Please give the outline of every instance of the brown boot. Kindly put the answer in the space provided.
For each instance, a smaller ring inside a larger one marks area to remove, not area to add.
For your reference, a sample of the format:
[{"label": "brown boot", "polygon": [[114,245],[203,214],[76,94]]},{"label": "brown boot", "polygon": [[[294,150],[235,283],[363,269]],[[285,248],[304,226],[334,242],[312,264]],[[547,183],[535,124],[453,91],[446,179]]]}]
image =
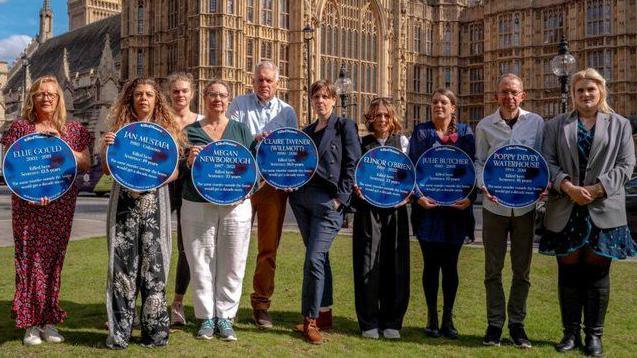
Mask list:
[{"label": "brown boot", "polygon": [[304,320],[303,329],[303,333],[307,341],[312,344],[322,344],[322,337],[316,324],[316,319],[306,317]]},{"label": "brown boot", "polygon": [[317,326],[322,330],[328,330],[332,328],[333,326],[333,320],[332,311],[331,309],[327,311],[319,311],[319,315],[317,319]]}]

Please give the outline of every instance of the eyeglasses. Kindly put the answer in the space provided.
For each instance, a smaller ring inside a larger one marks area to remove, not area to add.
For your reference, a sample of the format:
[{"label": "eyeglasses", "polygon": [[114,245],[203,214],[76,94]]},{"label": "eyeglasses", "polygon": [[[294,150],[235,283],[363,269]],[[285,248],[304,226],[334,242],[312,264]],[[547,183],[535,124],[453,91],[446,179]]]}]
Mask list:
[{"label": "eyeglasses", "polygon": [[213,92],[207,92],[206,95],[207,97],[212,98],[216,98],[225,99],[229,97],[229,94],[225,93]]},{"label": "eyeglasses", "polygon": [[58,98],[58,94],[54,93],[43,92],[39,92],[34,94],[34,98],[38,99],[36,100],[41,100],[45,98],[48,98],[52,100],[56,100]]},{"label": "eyeglasses", "polygon": [[523,91],[499,91],[498,94],[503,96],[507,96],[511,95],[512,97],[516,97],[523,93]]}]

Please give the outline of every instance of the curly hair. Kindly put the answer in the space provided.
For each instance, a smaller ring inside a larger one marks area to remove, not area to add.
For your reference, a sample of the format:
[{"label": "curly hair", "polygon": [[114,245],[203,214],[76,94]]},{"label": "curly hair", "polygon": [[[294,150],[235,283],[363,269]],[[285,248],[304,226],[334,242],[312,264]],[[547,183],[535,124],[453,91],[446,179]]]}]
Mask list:
[{"label": "curly hair", "polygon": [[134,93],[136,88],[141,85],[150,85],[155,93],[155,103],[151,117],[150,122],[160,125],[170,133],[178,144],[178,148],[181,154],[186,142],[184,136],[177,122],[175,121],[173,112],[168,105],[165,97],[161,92],[158,85],[153,79],[140,77],[129,81],[125,84],[123,90],[111,110],[109,118],[110,122],[110,131],[115,132],[125,125],[138,120],[134,111]]},{"label": "curly hair", "polygon": [[56,78],[52,75],[45,75],[35,80],[30,88],[23,107],[22,110],[22,117],[32,123],[35,123],[36,117],[34,101],[34,97],[36,93],[44,83],[52,83],[55,87],[58,98],[57,106],[52,121],[53,125],[60,134],[65,134],[66,114],[66,110],[63,92]]},{"label": "curly hair", "polygon": [[371,132],[374,132],[373,125],[374,119],[379,107],[383,105],[387,110],[389,118],[388,124],[389,130],[389,135],[393,134],[398,133],[402,130],[402,126],[399,119],[392,99],[388,97],[377,97],[372,100],[368,109],[364,116],[366,128]]}]

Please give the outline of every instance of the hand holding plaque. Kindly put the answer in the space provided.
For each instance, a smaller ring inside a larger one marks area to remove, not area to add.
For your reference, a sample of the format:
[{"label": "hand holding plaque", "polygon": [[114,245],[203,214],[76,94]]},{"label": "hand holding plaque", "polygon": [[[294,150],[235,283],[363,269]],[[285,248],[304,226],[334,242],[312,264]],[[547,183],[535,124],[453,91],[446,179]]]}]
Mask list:
[{"label": "hand holding plaque", "polygon": [[461,207],[465,205],[456,205],[469,196],[475,185],[475,171],[473,162],[469,156],[463,151],[457,147],[453,146],[437,146],[425,151],[418,160],[416,166],[416,181],[418,190],[425,196],[435,201],[437,205]]},{"label": "hand holding plaque", "polygon": [[77,164],[75,156],[68,144],[58,137],[38,133],[34,133],[22,137],[13,143],[8,149],[3,162],[3,174],[8,187],[15,194],[23,200],[45,205],[49,202],[57,199],[66,193],[74,182],[77,172]]},{"label": "hand holding plaque", "polygon": [[162,186],[176,170],[178,159],[178,150],[176,142],[166,130],[157,124],[146,122],[133,122],[119,129],[115,135],[113,143],[108,145],[106,153],[107,164],[113,178],[121,185],[131,190],[139,192],[151,190]]},{"label": "hand holding plaque", "polygon": [[360,191],[361,197],[372,205],[382,208],[389,208],[397,206],[404,203],[413,190],[415,182],[415,176],[413,164],[409,158],[402,151],[390,146],[382,146],[371,149],[362,156],[357,165],[355,173],[355,182]]},{"label": "hand holding plaque", "polygon": [[313,141],[308,135],[303,132],[293,128],[280,128],[270,133],[264,138],[258,144],[256,157],[259,173],[268,184],[275,188],[285,190],[297,189],[310,181],[315,172],[318,165],[318,152]]},{"label": "hand holding plaque", "polygon": [[486,160],[483,175],[483,181],[488,192],[497,199],[498,203],[504,206],[514,208],[524,207],[535,203],[548,186],[549,180],[548,166],[540,153],[529,147],[521,145],[506,145],[495,150]]},{"label": "hand holding plaque", "polygon": [[227,140],[221,140],[210,143],[199,152],[192,163],[191,174],[193,184],[198,193],[206,200],[216,205],[234,205],[246,199],[252,191],[256,183],[257,175],[257,170],[254,158],[248,149],[235,141]]}]

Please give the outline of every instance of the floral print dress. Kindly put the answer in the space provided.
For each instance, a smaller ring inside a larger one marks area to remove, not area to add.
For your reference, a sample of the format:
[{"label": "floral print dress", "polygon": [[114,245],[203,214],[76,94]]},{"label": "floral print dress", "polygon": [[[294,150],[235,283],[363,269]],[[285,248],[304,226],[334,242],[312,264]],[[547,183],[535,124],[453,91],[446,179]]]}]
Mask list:
[{"label": "floral print dress", "polygon": [[[64,195],[46,206],[35,205],[21,199],[14,194],[12,196],[12,222],[15,245],[15,284],[16,290],[12,305],[12,314],[18,328],[25,328],[41,325],[62,323],[67,314],[59,305],[60,282],[61,272],[70,235],[78,190],[74,184]],[[89,132],[77,121],[67,121],[65,128],[65,133],[60,136],[74,151],[80,152],[86,149],[90,140]],[[35,132],[35,124],[27,120],[21,118],[14,121],[1,140],[6,149],[21,137]]]},{"label": "floral print dress", "polygon": [[169,320],[165,292],[171,254],[171,236],[169,195],[167,186],[141,193],[132,192],[115,183],[112,190],[108,216],[108,230],[109,264],[107,286],[107,308],[109,331],[107,346],[111,348],[127,348],[132,331],[137,293],[141,294],[142,309],[140,318],[142,335],[142,345],[151,346],[163,346],[167,344],[169,333]]}]

